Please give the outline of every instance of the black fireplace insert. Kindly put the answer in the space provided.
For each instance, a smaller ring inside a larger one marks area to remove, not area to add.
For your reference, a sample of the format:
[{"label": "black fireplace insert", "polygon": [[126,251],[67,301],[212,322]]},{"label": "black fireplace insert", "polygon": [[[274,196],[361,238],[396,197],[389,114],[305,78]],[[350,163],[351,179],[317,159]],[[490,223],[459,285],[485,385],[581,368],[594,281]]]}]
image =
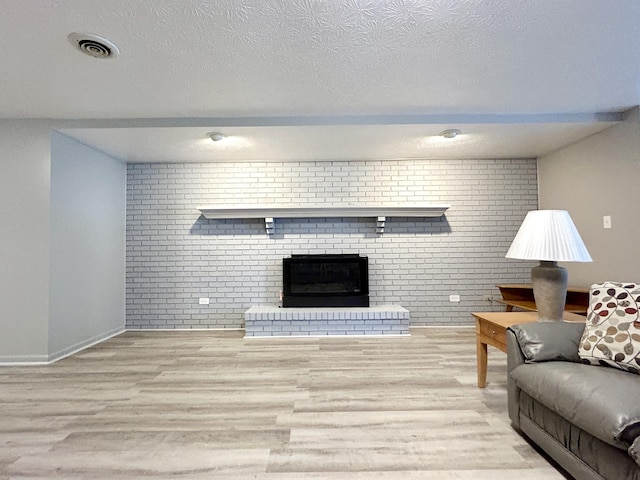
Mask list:
[{"label": "black fireplace insert", "polygon": [[368,258],[354,254],[293,255],[283,259],[283,307],[369,307]]}]

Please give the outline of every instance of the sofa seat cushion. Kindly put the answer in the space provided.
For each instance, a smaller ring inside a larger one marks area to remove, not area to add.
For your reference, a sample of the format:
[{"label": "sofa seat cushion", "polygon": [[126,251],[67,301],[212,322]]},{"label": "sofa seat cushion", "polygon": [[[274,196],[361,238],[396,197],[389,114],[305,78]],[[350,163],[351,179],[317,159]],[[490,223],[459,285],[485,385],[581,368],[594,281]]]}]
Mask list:
[{"label": "sofa seat cushion", "polygon": [[606,443],[626,450],[640,434],[640,377],[623,371],[614,369],[561,361],[520,365],[511,372],[511,377],[518,387],[545,406],[554,411],[570,422]]}]

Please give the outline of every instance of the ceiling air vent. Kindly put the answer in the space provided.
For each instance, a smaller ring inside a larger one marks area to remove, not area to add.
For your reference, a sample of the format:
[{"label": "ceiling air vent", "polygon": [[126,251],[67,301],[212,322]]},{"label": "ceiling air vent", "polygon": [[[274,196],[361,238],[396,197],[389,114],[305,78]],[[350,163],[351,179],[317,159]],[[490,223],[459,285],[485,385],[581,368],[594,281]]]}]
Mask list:
[{"label": "ceiling air vent", "polygon": [[87,33],[74,33],[68,34],[68,38],[72,45],[82,52],[90,56],[97,58],[111,58],[116,57],[119,53],[118,47],[110,41],[98,35]]}]

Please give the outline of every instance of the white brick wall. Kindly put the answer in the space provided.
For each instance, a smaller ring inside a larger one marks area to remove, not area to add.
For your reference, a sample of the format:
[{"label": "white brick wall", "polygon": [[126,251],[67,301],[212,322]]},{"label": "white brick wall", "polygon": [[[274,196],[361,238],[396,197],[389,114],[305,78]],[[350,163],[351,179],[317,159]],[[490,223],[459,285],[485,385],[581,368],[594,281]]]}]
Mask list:
[{"label": "white brick wall", "polygon": [[[411,325],[471,325],[470,311],[497,309],[486,302],[485,295],[497,295],[496,283],[528,281],[531,263],[503,258],[526,212],[537,207],[536,159],[499,160],[421,160],[269,163],[169,164],[129,164],[127,186],[127,328],[203,328],[242,327],[244,312],[252,305],[277,304],[281,281],[281,259],[293,253],[358,253],[369,256],[371,305],[399,304],[411,311]],[[354,218],[278,219],[274,237],[267,237],[261,220],[207,220],[200,217],[198,205],[319,204],[431,203],[452,205],[443,219],[387,219],[384,235],[375,235],[375,220]],[[460,303],[449,303],[449,294],[460,294]],[[198,297],[210,297],[210,305],[198,305]]]}]

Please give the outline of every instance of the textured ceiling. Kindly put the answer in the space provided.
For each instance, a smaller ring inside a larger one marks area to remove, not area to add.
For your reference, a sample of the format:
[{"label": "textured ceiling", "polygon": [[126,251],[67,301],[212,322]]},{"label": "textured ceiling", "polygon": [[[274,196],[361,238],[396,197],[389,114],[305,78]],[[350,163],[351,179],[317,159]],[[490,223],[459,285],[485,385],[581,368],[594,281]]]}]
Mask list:
[{"label": "textured ceiling", "polygon": [[[171,119],[211,119],[211,127],[221,130],[240,128],[246,144],[261,145],[251,150],[227,147],[224,160],[277,157],[278,152],[299,158],[328,158],[354,155],[358,158],[398,158],[423,156],[485,156],[501,151],[520,156],[537,155],[609,126],[592,115],[576,123],[571,115],[623,111],[640,103],[640,1],[634,0],[204,0],[0,0],[0,39],[4,47],[0,52],[0,117],[86,119],[89,127],[98,119],[128,120],[119,129],[141,126],[134,135],[102,128],[65,133],[125,158],[156,161],[159,149],[151,147],[165,131],[149,127],[145,119],[166,119],[163,128],[171,128]],[[463,150],[421,150],[414,140],[416,123],[394,124],[392,116],[420,116],[422,126],[453,126],[476,135],[478,155]],[[93,59],[74,50],[66,38],[70,32],[92,32],[110,39],[121,49],[120,57],[107,60]],[[186,142],[203,131],[176,120],[172,134],[180,161],[198,146]],[[305,117],[334,117],[339,125],[350,124],[345,118],[358,117],[347,135],[329,130],[333,143],[308,140],[326,137],[327,125],[305,125]],[[385,144],[367,143],[369,138],[397,139],[397,151]],[[506,135],[516,135],[521,148],[503,143]],[[286,125],[273,126],[270,117],[287,117]],[[251,125],[233,119],[251,118]],[[175,151],[163,143],[162,152]]]}]

